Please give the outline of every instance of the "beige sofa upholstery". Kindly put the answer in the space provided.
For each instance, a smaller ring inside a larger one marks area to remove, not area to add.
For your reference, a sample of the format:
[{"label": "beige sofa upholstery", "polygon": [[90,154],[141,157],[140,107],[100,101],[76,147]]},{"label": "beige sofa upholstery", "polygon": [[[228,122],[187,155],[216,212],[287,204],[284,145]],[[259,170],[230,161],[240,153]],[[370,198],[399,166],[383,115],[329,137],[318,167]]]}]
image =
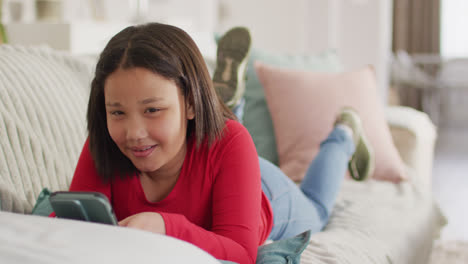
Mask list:
[{"label": "beige sofa upholstery", "polygon": [[[2,210],[26,214],[30,213],[42,188],[47,187],[53,191],[67,189],[86,135],[85,115],[94,60],[78,58],[46,48],[31,48],[0,45],[0,198]],[[387,117],[395,143],[410,172],[410,180],[399,185],[371,180],[364,183],[346,181],[330,222],[323,232],[314,235],[303,255],[302,263],[424,263],[429,255],[433,239],[439,231],[445,220],[431,197],[431,173],[436,129],[425,114],[409,108],[399,107],[387,107]],[[32,216],[25,215],[20,217],[8,217],[19,221]],[[15,235],[20,237],[25,234],[20,232]]]},{"label": "beige sofa upholstery", "polygon": [[86,135],[85,115],[89,93],[89,87],[92,70],[92,64],[51,50],[47,48],[29,48],[0,45],[0,52],[0,148],[0,198],[3,210],[25,213],[30,213],[42,188],[47,187],[53,190],[65,190],[68,186]]},{"label": "beige sofa upholstery", "polygon": [[398,150],[400,155],[405,163],[412,172],[410,174],[417,185],[426,189],[426,191],[431,191],[432,172],[434,153],[434,149],[437,136],[436,128],[431,121],[427,114],[408,107],[399,106],[387,107],[386,115],[390,128],[394,143]]}]

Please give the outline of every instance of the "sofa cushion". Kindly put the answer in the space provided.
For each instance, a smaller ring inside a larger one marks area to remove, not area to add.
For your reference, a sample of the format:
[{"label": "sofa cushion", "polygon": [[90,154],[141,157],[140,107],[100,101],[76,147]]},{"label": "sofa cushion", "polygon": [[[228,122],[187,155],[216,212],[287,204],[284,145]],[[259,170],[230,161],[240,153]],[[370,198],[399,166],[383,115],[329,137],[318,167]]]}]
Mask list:
[{"label": "sofa cushion", "polygon": [[309,165],[319,151],[319,144],[331,131],[336,116],[342,106],[350,106],[356,109],[362,118],[364,129],[375,151],[376,163],[375,178],[397,182],[405,178],[405,167],[393,143],[383,110],[383,106],[377,93],[375,75],[374,71],[369,67],[345,73],[319,73],[307,71],[282,69],[258,63],[255,66],[261,82],[265,89],[265,94],[272,118],[277,141],[280,167],[285,173],[295,181],[300,181]]},{"label": "sofa cushion", "polygon": [[349,181],[344,181],[329,221],[324,230],[312,235],[309,245],[302,254],[301,264],[324,263],[358,263],[362,264],[387,263],[404,263],[408,264],[421,263],[427,263],[434,239],[440,235],[441,228],[446,224],[446,220],[434,202],[431,193],[409,181],[402,182],[398,185],[371,179],[365,182]]},{"label": "sofa cushion", "polygon": [[27,47],[0,45],[0,198],[3,210],[24,213],[30,213],[41,190],[46,187],[53,191],[67,190],[86,135],[86,111],[93,64],[91,60],[74,58],[67,54],[44,47]]},{"label": "sofa cushion", "polygon": [[280,66],[293,69],[303,69],[328,72],[336,72],[341,70],[341,64],[335,52],[329,51],[314,55],[289,55],[285,54],[271,53],[257,49],[253,49],[250,55],[246,76],[247,78],[245,95],[246,105],[245,103],[243,123],[250,133],[257,149],[258,155],[278,165],[278,157],[272,121],[265,99],[264,91],[254,68],[254,61],[260,61],[268,64]]}]

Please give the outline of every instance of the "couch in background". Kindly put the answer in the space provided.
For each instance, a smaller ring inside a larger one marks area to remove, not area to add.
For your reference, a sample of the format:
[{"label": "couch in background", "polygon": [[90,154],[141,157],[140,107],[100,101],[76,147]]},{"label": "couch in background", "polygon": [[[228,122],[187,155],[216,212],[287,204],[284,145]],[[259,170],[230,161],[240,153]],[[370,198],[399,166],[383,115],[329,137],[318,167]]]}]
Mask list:
[{"label": "couch in background", "polygon": [[[67,190],[80,152],[86,136],[85,116],[94,59],[81,58],[42,47],[25,47],[0,45],[0,199],[2,208],[0,219],[0,262],[15,260],[19,263],[28,263],[33,258],[51,263],[73,260],[77,263],[84,262],[86,257],[76,259],[79,254],[87,254],[103,260],[109,254],[114,263],[127,263],[124,255],[137,256],[142,263],[158,260],[153,247],[148,247],[146,251],[141,251],[142,242],[168,245],[165,255],[191,256],[193,261],[207,263],[213,260],[180,241],[175,242],[168,238],[140,231],[57,219],[51,219],[31,215],[37,199],[44,187],[53,191]],[[301,263],[427,263],[433,240],[438,234],[445,221],[431,195],[431,173],[434,143],[436,138],[435,128],[426,115],[413,109],[401,107],[381,107],[381,119],[404,169],[407,180],[397,184],[379,179],[374,179],[364,182],[345,181],[329,223],[323,231],[312,235],[310,243],[302,255]],[[339,71],[339,64],[333,54],[325,54],[304,58],[273,55],[253,51],[248,77],[244,122],[254,138],[259,154],[281,166],[284,154],[278,153],[276,144],[282,144],[275,135],[282,121],[270,111],[272,93],[265,97],[260,83],[268,82],[268,76],[258,79],[253,64],[254,59],[271,65],[320,71]],[[98,237],[100,242],[88,243],[87,236]],[[334,80],[332,73],[326,73],[327,80]],[[310,111],[325,111],[310,105]],[[126,254],[111,250],[114,246]],[[183,259],[173,259],[179,263],[184,263]],[[1,241],[14,241],[13,245]],[[122,239],[128,239],[126,244],[121,243]],[[112,239],[101,238],[109,235]],[[292,148],[287,154],[295,152]],[[166,239],[169,243],[160,243]]]}]

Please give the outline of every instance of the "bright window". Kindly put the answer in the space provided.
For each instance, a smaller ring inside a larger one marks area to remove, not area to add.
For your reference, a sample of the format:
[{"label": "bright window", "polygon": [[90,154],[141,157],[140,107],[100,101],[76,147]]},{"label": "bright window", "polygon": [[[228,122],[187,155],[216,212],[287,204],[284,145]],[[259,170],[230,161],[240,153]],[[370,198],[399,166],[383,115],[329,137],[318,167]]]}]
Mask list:
[{"label": "bright window", "polygon": [[441,55],[444,57],[468,57],[468,35],[467,31],[468,27],[468,0],[441,0]]}]

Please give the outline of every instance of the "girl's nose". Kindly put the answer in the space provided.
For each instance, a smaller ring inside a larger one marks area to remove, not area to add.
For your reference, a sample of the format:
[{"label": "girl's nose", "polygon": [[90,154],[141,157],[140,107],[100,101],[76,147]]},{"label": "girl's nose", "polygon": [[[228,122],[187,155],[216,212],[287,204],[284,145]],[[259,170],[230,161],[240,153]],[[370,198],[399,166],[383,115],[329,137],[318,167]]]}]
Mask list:
[{"label": "girl's nose", "polygon": [[138,118],[135,118],[129,121],[127,125],[127,140],[136,141],[143,139],[147,136],[147,132],[146,127],[143,121]]}]

